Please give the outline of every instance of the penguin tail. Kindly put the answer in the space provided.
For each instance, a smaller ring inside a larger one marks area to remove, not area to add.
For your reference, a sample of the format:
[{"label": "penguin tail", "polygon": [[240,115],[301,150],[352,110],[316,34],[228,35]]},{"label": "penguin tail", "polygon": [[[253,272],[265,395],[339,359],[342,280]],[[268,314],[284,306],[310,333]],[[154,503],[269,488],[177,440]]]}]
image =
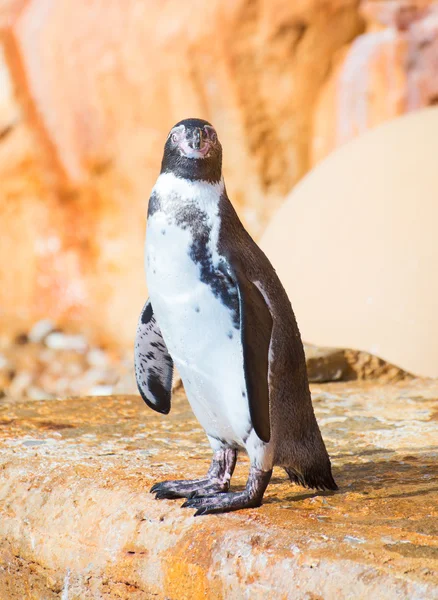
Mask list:
[{"label": "penguin tail", "polygon": [[285,470],[291,482],[301,485],[304,487],[315,489],[322,491],[334,491],[339,489],[332,475],[330,463],[328,465],[324,465],[320,468],[316,467],[305,469],[301,473],[292,467],[285,467]]}]

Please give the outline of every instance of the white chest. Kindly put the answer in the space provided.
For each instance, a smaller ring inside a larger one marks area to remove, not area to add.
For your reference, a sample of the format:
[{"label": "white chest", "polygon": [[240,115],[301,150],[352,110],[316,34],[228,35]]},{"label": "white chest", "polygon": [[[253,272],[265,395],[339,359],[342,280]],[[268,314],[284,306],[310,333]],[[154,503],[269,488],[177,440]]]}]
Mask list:
[{"label": "white chest", "polygon": [[[220,195],[218,190],[205,189],[205,184],[196,185],[185,182],[172,190],[163,190],[164,185],[156,185],[155,191],[160,194],[161,208],[149,216],[146,241],[146,268],[148,288],[153,309],[169,351],[183,379],[189,400],[198,419],[207,431],[213,435],[240,440],[248,428],[249,417],[244,379],[243,356],[239,329],[229,305],[225,303],[209,279],[214,279],[216,269],[221,259],[217,247],[219,227],[218,205]],[[179,209],[192,206],[194,215],[198,220],[195,224],[180,220]]]},{"label": "white chest", "polygon": [[[220,196],[224,186],[220,184],[214,185],[203,182],[189,182],[167,174],[160,176],[153,192],[158,195],[160,206],[148,219],[145,260],[148,286],[153,304],[159,312],[166,312],[181,316],[200,313],[200,302],[206,301],[211,291],[202,280],[203,269],[215,270],[221,258],[217,250],[219,227],[219,217],[218,213]],[[166,317],[162,313],[163,321],[162,327],[166,328]]]},{"label": "white chest", "polygon": [[190,249],[193,241],[189,230],[181,227],[171,220],[162,212],[158,212],[150,217],[148,221],[145,252],[147,281],[150,294],[160,298],[159,302],[170,303],[186,303],[191,295],[196,295],[196,291],[193,286],[197,287],[200,282],[197,266],[190,256]]}]

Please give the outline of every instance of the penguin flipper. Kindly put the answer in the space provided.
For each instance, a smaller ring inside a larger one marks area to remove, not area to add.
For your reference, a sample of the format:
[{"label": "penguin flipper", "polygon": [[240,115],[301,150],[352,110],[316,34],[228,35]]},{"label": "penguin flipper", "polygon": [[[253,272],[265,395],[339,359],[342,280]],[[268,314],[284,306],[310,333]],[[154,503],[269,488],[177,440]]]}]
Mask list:
[{"label": "penguin flipper", "polygon": [[238,289],[240,322],[240,327],[244,360],[244,370],[251,420],[256,433],[261,440],[267,443],[270,439],[269,386],[269,350],[273,325],[271,313],[263,295],[255,283],[248,279],[243,269],[237,265],[233,265],[231,272],[232,277]]},{"label": "penguin flipper", "polygon": [[137,327],[134,356],[136,381],[141,396],[147,405],[155,411],[165,414],[169,413],[171,406],[171,395],[173,368],[173,361],[168,351],[160,330],[154,316],[151,303],[148,299],[141,312]]}]

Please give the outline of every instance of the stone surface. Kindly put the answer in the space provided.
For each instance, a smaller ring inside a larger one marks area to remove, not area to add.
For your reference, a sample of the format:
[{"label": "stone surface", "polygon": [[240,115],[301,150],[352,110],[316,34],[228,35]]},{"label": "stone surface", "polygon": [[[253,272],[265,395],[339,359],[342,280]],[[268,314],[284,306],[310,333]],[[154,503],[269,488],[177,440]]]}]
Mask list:
[{"label": "stone surface", "polygon": [[[181,501],[157,501],[147,492],[152,483],[165,478],[198,476],[206,471],[211,452],[181,393],[176,395],[168,418],[149,411],[138,396],[41,401],[3,402],[0,408],[0,597],[10,600],[67,598],[73,600],[92,598],[195,600],[199,598],[238,599],[296,598],[410,600],[438,598],[437,408],[438,382],[418,380],[385,386],[334,384],[313,387],[314,406],[331,456],[340,491],[334,495],[319,495],[286,482],[283,471],[276,469],[262,508],[232,514],[193,518],[193,511],[180,509]],[[248,461],[241,459],[233,483],[244,485]]]},{"label": "stone surface", "polygon": [[[228,191],[246,224],[255,235],[309,165],[309,145],[314,99],[329,69],[332,55],[362,31],[362,20],[357,11],[357,0],[308,0],[299,2],[242,0],[183,3],[177,0],[142,3],[137,0],[95,0],[85,3],[68,0],[9,0],[0,13],[1,41],[7,60],[3,68],[12,82],[10,102],[22,108],[22,117],[0,142],[1,167],[0,216],[6,214],[0,257],[14,255],[14,263],[0,259],[0,277],[15,283],[12,296],[0,290],[0,325],[4,328],[27,326],[34,321],[48,316],[71,327],[80,322],[102,341],[127,346],[132,343],[137,317],[146,296],[143,272],[143,243],[147,200],[160,166],[162,148],[169,129],[179,119],[189,116],[206,117],[216,125],[224,147],[224,167]],[[18,231],[26,240],[17,248]]]},{"label": "stone surface", "polygon": [[147,294],[143,274],[143,242],[147,199],[159,168],[162,144],[169,129],[179,118],[196,115],[213,121],[219,132],[225,151],[224,167],[228,191],[245,223],[256,238],[295,183],[331,149],[392,116],[437,102],[437,2],[422,0],[385,1],[333,0],[193,0],[189,3],[178,0],[142,2],[138,0],[4,0],[0,4],[0,214],[2,229],[0,244],[0,328],[17,331],[48,315],[58,324],[81,329],[99,341],[125,347],[132,345],[136,319]]},{"label": "stone surface", "polygon": [[304,344],[309,382],[319,383],[340,381],[367,380],[382,383],[396,382],[405,379],[410,379],[412,376],[396,366],[368,353],[349,349],[340,349],[314,346],[310,344]]},{"label": "stone surface", "polygon": [[379,127],[339,149],[319,165],[299,184],[271,222],[260,244],[273,263],[290,296],[304,341],[318,345],[343,348],[354,348],[368,352],[417,375],[438,376],[438,321],[436,311],[438,300],[438,247],[436,240],[438,172],[436,165],[438,150],[438,108],[429,108],[395,120]]},{"label": "stone surface", "polygon": [[[132,352],[120,353],[94,346],[83,335],[73,335],[54,329],[54,324],[49,320],[36,322],[28,333],[23,332],[13,340],[5,335],[0,335],[0,399],[5,397],[9,399],[27,398],[36,400],[62,398],[74,396],[92,396],[118,394],[137,394]],[[379,383],[396,381],[408,378],[408,374],[376,357],[358,351],[316,347],[305,344],[308,371],[310,380],[315,382],[365,380],[372,380]],[[173,390],[179,389],[182,385],[181,379],[175,369],[174,375]]]},{"label": "stone surface", "polygon": [[312,164],[317,163],[334,149],[363,133],[369,129],[397,116],[438,103],[438,3],[434,0],[415,0],[385,1],[363,0],[361,4],[361,13],[366,23],[366,31],[338,53],[333,62],[333,67],[320,92],[314,114],[314,133],[312,141]]},{"label": "stone surface", "polygon": [[122,392],[136,391],[134,378],[128,382],[128,378],[131,374],[133,359],[131,353],[122,356],[118,353],[93,346],[83,335],[67,335],[61,331],[52,331],[53,324],[48,321],[37,322],[28,334],[22,333],[13,340],[4,335],[0,335],[0,399],[5,397],[13,399],[26,397],[37,400],[53,398],[63,398],[72,396],[105,395],[113,393],[117,384],[117,389]]}]

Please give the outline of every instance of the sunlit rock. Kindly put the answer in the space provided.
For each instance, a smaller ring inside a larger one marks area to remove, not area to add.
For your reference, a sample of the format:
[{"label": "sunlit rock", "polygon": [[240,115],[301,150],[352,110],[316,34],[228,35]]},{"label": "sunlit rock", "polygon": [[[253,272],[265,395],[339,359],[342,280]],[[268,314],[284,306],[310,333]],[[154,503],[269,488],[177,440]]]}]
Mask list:
[{"label": "sunlit rock", "polygon": [[[148,491],[153,483],[164,479],[197,477],[207,471],[211,449],[181,393],[175,396],[170,414],[165,417],[148,409],[139,396],[0,403],[0,560],[0,595],[9,600],[24,600],[32,589],[32,598],[110,599],[243,600],[322,598],[326,600],[375,599],[429,600],[438,596],[437,547],[436,539],[438,515],[436,441],[436,382],[413,381],[384,387],[353,383],[313,387],[314,407],[331,457],[340,492],[321,495],[289,483],[282,469],[276,469],[262,507],[230,514],[193,518],[193,510],[180,508],[182,501],[157,501]],[[241,458],[231,485],[244,485],[249,462]]]},{"label": "sunlit rock", "polygon": [[314,115],[314,124],[312,144],[312,163],[317,163],[337,147],[364,133],[371,128],[400,115],[438,103],[438,4],[433,0],[380,1],[364,0],[360,4],[361,12],[366,22],[366,31],[347,46],[335,58],[332,69],[319,95]]},{"label": "sunlit rock", "polygon": [[385,124],[341,148],[321,163],[299,184],[271,222],[262,240],[262,245],[276,268],[290,296],[304,340],[317,345],[362,350],[378,356],[414,374],[438,377],[438,321],[436,307],[438,303],[438,254],[437,234],[438,212],[437,194],[438,186],[438,108],[430,108]]}]

